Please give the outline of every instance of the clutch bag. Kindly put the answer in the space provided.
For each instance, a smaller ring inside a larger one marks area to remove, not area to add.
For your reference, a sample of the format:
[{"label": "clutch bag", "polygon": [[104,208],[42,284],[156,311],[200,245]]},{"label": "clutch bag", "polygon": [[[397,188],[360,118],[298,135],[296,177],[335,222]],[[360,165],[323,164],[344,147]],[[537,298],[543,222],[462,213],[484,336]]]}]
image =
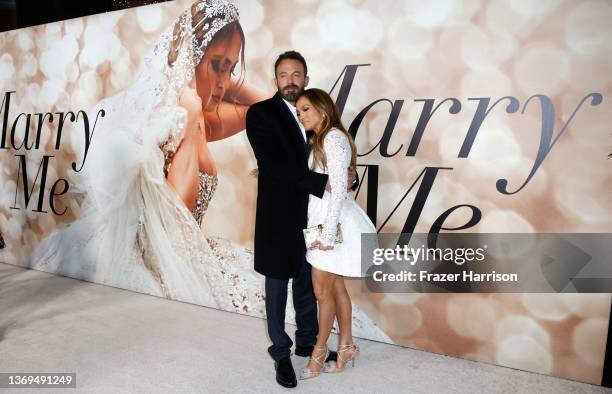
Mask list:
[{"label": "clutch bag", "polygon": [[[303,230],[306,246],[313,244],[316,240],[321,238],[323,231],[323,224],[319,224],[313,227],[309,227]],[[338,244],[343,242],[341,227],[341,223],[337,223],[337,229],[335,239],[335,243]]]}]

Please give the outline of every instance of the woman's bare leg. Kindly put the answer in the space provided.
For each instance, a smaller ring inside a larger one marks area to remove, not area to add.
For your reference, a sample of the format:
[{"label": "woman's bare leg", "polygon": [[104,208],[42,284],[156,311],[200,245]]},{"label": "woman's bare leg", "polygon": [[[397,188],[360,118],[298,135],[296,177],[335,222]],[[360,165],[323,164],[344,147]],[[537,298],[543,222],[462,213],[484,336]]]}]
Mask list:
[{"label": "woman's bare leg", "polygon": [[[311,357],[317,357],[319,361],[326,362],[323,358],[325,352],[322,348],[327,346],[327,342],[332,329],[336,311],[336,305],[333,295],[333,285],[337,276],[335,274],[320,270],[313,267],[312,272],[313,289],[319,305],[319,315],[318,322],[319,326],[316,344]],[[321,366],[312,360],[308,364],[309,370],[315,372],[320,371]]]},{"label": "woman's bare leg", "polygon": [[[339,355],[347,361],[355,351],[355,349],[347,349],[348,345],[353,344],[352,331],[352,305],[350,297],[348,293],[342,276],[338,276],[334,282],[333,288],[334,298],[336,302],[336,308],[339,327],[339,350],[346,349],[339,354]],[[339,357],[335,365],[341,369],[344,367],[342,360]]]},{"label": "woman's bare leg", "polygon": [[352,343],[352,305],[351,300],[344,283],[344,277],[338,276],[334,283],[333,291],[336,302],[336,314],[338,319],[339,331],[339,344],[344,345]]}]

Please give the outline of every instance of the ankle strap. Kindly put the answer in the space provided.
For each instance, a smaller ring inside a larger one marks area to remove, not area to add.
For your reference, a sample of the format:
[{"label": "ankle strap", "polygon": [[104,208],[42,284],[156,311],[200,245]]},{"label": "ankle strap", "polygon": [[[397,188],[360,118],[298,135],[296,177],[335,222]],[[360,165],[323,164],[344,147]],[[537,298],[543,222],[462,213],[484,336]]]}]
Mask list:
[{"label": "ankle strap", "polygon": [[[329,350],[327,346],[314,346],[314,349],[324,349],[326,350],[324,354],[317,356],[316,357],[311,355],[310,359],[320,366],[323,367],[324,363],[327,358],[329,354]],[[323,356],[323,361],[321,361],[317,358],[321,358],[319,357]]]},{"label": "ankle strap", "polygon": [[[339,345],[338,352],[338,359],[342,361],[344,363],[346,363],[355,357],[359,350],[356,344],[352,343],[352,344],[343,345]],[[354,350],[354,353],[349,356],[347,360],[341,355],[345,352],[349,351],[350,350]]]}]

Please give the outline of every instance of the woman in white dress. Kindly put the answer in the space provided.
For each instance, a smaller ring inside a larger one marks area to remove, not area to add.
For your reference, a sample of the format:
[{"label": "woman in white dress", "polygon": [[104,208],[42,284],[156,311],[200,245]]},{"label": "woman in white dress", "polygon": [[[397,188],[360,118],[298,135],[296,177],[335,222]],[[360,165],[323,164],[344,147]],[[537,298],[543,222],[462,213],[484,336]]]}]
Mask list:
[{"label": "woman in white dress", "polygon": [[[348,167],[356,167],[356,148],[351,136],[342,125],[337,107],[327,93],[319,89],[307,89],[298,99],[296,105],[300,121],[306,129],[315,132],[309,141],[311,151],[309,163],[314,171],[328,174],[332,192],[325,192],[323,199],[310,195],[308,214],[308,228],[322,226],[321,234],[311,243],[307,245],[307,260],[312,266],[312,275],[313,287],[319,306],[319,330],[316,344],[307,367],[301,374],[302,380],[317,376],[322,372],[342,372],[346,366],[352,366],[360,349],[353,343],[351,327],[351,300],[345,286],[344,277],[362,277],[360,247],[362,233],[376,233],[376,229],[365,213],[353,199],[348,198],[347,177]],[[334,316],[338,318],[339,332],[338,358],[335,365],[323,366],[329,352],[327,342],[333,326]],[[342,238],[336,238],[340,232]]]}]

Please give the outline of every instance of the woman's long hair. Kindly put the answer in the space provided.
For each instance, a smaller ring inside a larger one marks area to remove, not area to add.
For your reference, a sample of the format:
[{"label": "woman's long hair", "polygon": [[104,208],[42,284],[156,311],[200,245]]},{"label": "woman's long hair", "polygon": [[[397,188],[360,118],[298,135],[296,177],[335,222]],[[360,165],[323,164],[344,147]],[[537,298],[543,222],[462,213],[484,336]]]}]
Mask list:
[{"label": "woman's long hair", "polygon": [[312,88],[304,91],[300,96],[307,98],[315,109],[319,112],[322,117],[322,125],[321,132],[315,134],[310,138],[309,143],[310,148],[313,153],[313,166],[319,165],[322,168],[327,168],[327,160],[324,149],[324,139],[332,128],[338,129],[345,135],[349,142],[351,147],[351,160],[350,167],[356,168],[356,147],[353,139],[341,122],[339,110],[327,92],[320,89]]}]

